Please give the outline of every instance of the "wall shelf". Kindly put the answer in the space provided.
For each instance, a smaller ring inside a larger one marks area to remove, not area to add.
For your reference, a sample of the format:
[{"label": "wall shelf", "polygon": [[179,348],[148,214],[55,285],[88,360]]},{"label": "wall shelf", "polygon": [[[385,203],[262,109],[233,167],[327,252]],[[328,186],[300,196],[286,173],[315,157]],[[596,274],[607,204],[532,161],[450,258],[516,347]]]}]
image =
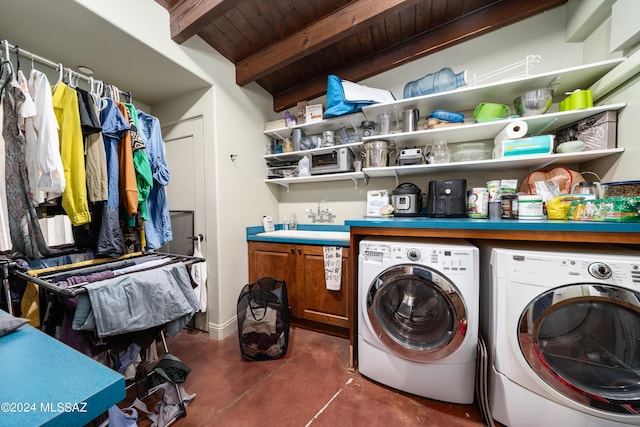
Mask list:
[{"label": "wall shelf", "polygon": [[353,142],[355,143],[344,144],[340,144],[328,147],[324,147],[307,150],[295,151],[290,152],[266,155],[264,157],[265,160],[272,161],[294,161],[300,159],[306,155],[313,154],[321,154],[328,153],[336,149],[346,147],[351,148],[356,155],[362,145],[362,142]]},{"label": "wall shelf", "polygon": [[458,171],[492,171],[515,168],[528,168],[532,170],[543,168],[552,164],[572,165],[623,153],[625,148],[616,148],[611,149],[578,152],[572,153],[560,153],[537,155],[526,155],[495,159],[437,164],[430,164],[368,168],[363,168],[363,173],[369,177],[395,177],[398,182],[399,177],[412,175]]},{"label": "wall shelf", "polygon": [[365,184],[368,179],[363,172],[350,172],[348,173],[341,173],[321,175],[314,175],[306,177],[293,177],[287,178],[265,179],[265,182],[269,184],[276,184],[285,187],[289,192],[289,185],[293,183],[307,183],[318,182],[339,181],[350,180],[354,182],[356,191],[359,187],[359,180],[365,180]]},{"label": "wall shelf", "polygon": [[[497,102],[511,105],[516,97],[527,91],[546,86],[554,77],[558,76],[557,95],[577,89],[587,89],[607,73],[623,62],[625,57],[521,78],[500,81],[489,84],[463,87],[452,91],[367,106],[359,113],[265,132],[269,137],[287,138],[293,128],[302,128],[308,135],[346,127],[358,126],[362,120],[376,120],[378,114],[388,112],[401,114],[403,110],[418,108],[422,117],[437,109],[464,112],[472,111],[480,102]],[[444,138],[450,144],[466,142],[491,140],[510,123],[516,120],[523,120],[528,124],[528,136],[548,133],[604,111],[617,111],[625,107],[625,103],[597,106],[586,109],[560,112],[554,111],[558,104],[553,105],[551,111],[540,115],[512,118],[483,123],[468,123],[458,126],[366,137],[361,142],[287,153],[264,155],[266,161],[295,161],[307,154],[329,152],[337,147],[348,146],[353,150],[357,158],[365,143],[374,140],[387,140],[395,143],[396,149],[425,146],[435,139]],[[457,171],[492,171],[525,167],[531,170],[542,168],[552,164],[576,164],[623,153],[623,148],[568,153],[520,156],[476,161],[365,168],[360,172],[268,179],[265,183],[281,185],[289,191],[290,184],[352,180],[357,190],[361,179],[368,185],[369,177],[395,177],[397,183],[402,176]]]},{"label": "wall shelf", "polygon": [[363,113],[356,113],[323,120],[299,124],[292,127],[284,127],[265,131],[264,134],[272,138],[276,138],[282,140],[291,136],[291,131],[294,129],[302,129],[306,135],[320,134],[325,131],[332,130],[337,130],[343,127],[348,129],[359,128],[362,121],[365,120]]},{"label": "wall shelf", "polygon": [[404,99],[392,102],[375,104],[363,107],[363,113],[366,119],[375,121],[378,115],[387,112],[393,113],[397,110],[400,117],[403,110],[418,108],[422,117],[437,109],[462,112],[472,110],[481,102],[495,102],[512,105],[513,100],[527,91],[544,87],[556,76],[559,76],[555,93],[561,96],[576,89],[587,89],[604,75],[618,65],[624,62],[625,58],[617,58],[610,60],[578,66],[516,79],[504,80],[488,84],[462,87],[455,90],[417,97]]},{"label": "wall shelf", "polygon": [[399,146],[415,145],[416,141],[423,145],[430,143],[432,139],[444,138],[449,143],[455,143],[488,140],[493,140],[498,133],[510,123],[517,120],[525,121],[528,126],[530,135],[537,135],[569,125],[575,122],[599,113],[612,110],[617,111],[625,107],[626,103],[619,103],[594,107],[586,109],[551,113],[547,113],[539,115],[500,120],[482,123],[470,123],[459,126],[384,135],[363,138],[363,142],[374,140],[386,140],[394,142]]}]

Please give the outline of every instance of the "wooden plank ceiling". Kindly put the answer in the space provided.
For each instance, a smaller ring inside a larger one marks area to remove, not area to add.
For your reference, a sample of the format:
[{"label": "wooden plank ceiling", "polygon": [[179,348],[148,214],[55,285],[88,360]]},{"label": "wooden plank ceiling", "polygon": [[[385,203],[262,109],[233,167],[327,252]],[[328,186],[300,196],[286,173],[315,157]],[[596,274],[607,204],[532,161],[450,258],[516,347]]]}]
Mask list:
[{"label": "wooden plank ceiling", "polygon": [[311,99],[325,94],[327,74],[335,74],[346,80],[357,82],[461,42],[564,4],[568,0],[155,0],[169,11],[172,39],[180,44],[195,35],[199,36],[236,66],[236,83],[241,86],[255,81],[274,97],[274,112],[293,107],[298,101]]}]

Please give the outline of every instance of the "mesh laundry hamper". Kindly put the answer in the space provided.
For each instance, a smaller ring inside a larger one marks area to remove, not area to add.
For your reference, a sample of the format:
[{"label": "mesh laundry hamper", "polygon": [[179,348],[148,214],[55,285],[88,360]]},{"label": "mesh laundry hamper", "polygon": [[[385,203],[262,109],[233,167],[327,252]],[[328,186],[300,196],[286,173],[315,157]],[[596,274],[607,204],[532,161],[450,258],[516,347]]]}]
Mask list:
[{"label": "mesh laundry hamper", "polygon": [[237,307],[238,331],[240,350],[243,358],[252,361],[257,361],[277,359],[285,354],[287,350],[289,338],[290,321],[287,291],[285,281],[270,277],[259,278],[256,282],[244,286],[239,296]]}]

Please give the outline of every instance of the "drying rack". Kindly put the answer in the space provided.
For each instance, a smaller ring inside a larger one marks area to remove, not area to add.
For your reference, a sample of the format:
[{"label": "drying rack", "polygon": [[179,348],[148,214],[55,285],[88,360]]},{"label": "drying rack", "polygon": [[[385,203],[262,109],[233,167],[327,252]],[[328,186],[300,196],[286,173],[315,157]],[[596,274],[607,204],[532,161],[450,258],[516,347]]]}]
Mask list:
[{"label": "drying rack", "polygon": [[[153,369],[151,372],[145,373],[140,377],[136,374],[135,380],[124,388],[128,390],[136,386],[136,392],[139,399],[143,401],[151,395],[146,384],[151,375],[153,375],[154,371]],[[177,383],[171,382],[175,390],[179,400],[180,412],[176,414],[173,418],[166,423],[165,427],[170,425],[177,421],[180,418],[187,416],[187,409],[179,386]],[[164,355],[169,354],[169,352],[165,336],[163,331],[160,331],[161,342],[163,347]]]},{"label": "drying rack", "polygon": [[[78,274],[82,274],[135,265],[135,261],[143,257],[160,257],[167,258],[174,262],[181,262],[186,266],[205,261],[205,258],[151,251],[152,252],[138,252],[115,258],[92,259],[90,263],[80,262],[51,269],[33,270],[23,271],[19,270],[17,262],[10,260],[0,260],[0,273],[2,280],[2,286],[6,296],[7,306],[11,315],[13,314],[9,277],[11,275],[40,286],[50,292],[63,297],[72,298],[89,292],[84,286],[90,282],[80,283],[66,287],[61,287],[48,279],[54,278],[61,279]],[[180,418],[186,417],[186,408],[180,388],[178,384],[171,382],[175,388],[179,401],[180,411],[165,425],[171,425]],[[140,383],[146,383],[147,379],[155,372],[153,370],[141,378],[136,377],[134,382],[128,385],[126,389],[137,386],[136,393],[140,394]],[[165,356],[169,352],[164,332],[162,329],[159,333]],[[45,312],[43,323],[46,323],[53,302],[51,298]],[[144,396],[138,396],[142,401],[151,395],[145,389]]]},{"label": "drying rack", "polygon": [[[132,261],[139,257],[152,256],[163,256],[174,260],[183,262],[187,266],[196,263],[205,261],[204,258],[158,252],[138,252],[115,258],[94,259],[90,265],[86,265],[81,263],[69,264],[68,268],[59,268],[54,271],[48,271],[41,273],[25,272],[15,269],[15,263],[9,271],[10,274],[43,287],[46,289],[66,297],[74,297],[88,292],[84,286],[89,283],[81,283],[64,288],[60,287],[55,283],[45,280],[48,278],[64,275],[68,276],[74,273],[81,272],[85,273],[93,271],[99,271],[110,265],[112,268],[123,267],[130,265],[127,261]],[[5,287],[9,284],[4,281]],[[6,288],[4,292],[10,292]]]}]

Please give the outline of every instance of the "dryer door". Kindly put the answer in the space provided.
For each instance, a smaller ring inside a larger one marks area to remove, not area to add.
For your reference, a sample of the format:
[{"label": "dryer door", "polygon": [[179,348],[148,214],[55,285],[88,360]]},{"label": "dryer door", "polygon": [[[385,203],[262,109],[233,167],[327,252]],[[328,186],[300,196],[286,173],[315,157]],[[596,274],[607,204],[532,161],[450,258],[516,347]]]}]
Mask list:
[{"label": "dryer door", "polygon": [[543,380],[557,391],[581,404],[609,412],[636,415],[640,413],[640,293],[616,286],[586,283],[559,287],[543,293],[528,305],[519,320],[518,337],[521,350],[528,363]]},{"label": "dryer door", "polygon": [[467,324],[467,311],[463,299],[455,285],[445,276],[425,266],[401,264],[386,269],[373,280],[367,294],[367,316],[378,337],[383,341],[390,351],[403,358],[419,362],[427,362],[441,359],[451,354],[460,347],[466,334]]}]

